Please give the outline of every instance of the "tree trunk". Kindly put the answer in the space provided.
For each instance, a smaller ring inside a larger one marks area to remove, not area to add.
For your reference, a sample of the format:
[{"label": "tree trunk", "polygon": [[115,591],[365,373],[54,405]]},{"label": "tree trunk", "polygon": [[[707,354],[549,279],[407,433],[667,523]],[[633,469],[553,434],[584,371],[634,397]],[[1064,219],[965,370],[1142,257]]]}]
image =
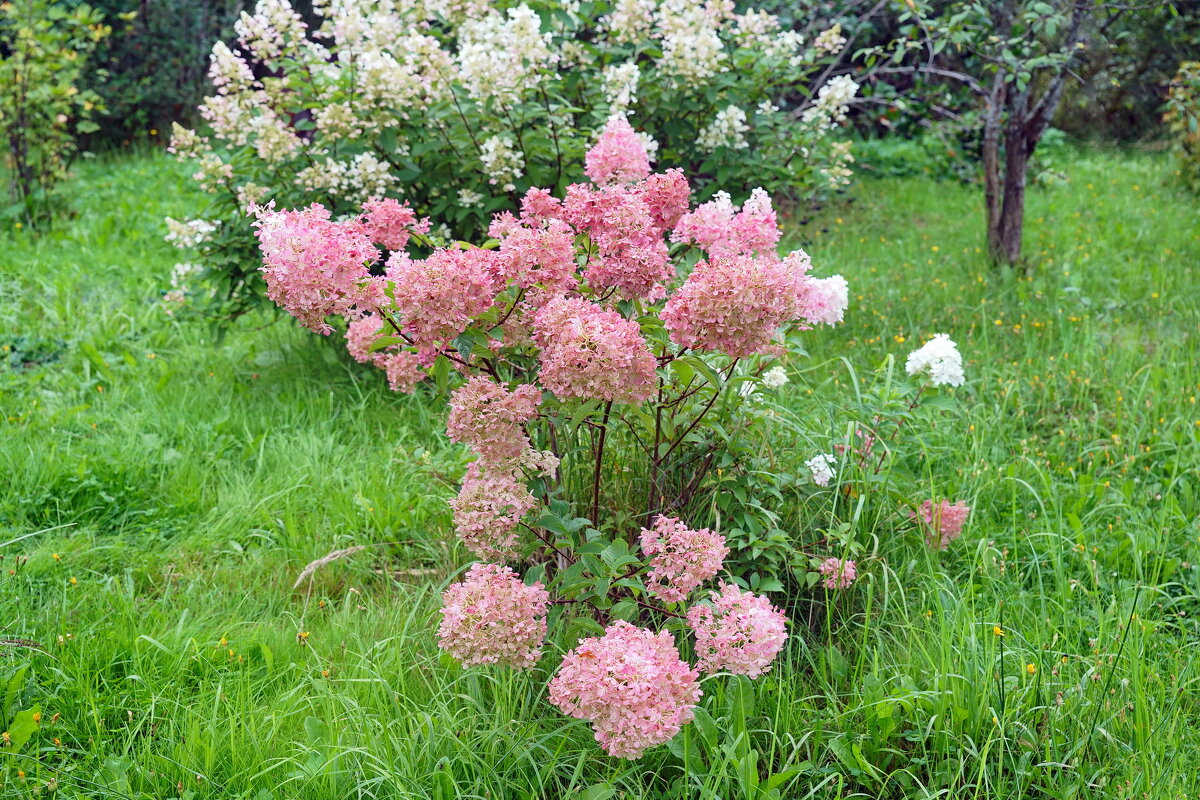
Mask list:
[{"label": "tree trunk", "polygon": [[1010,125],[1005,144],[1005,161],[1003,197],[996,235],[996,247],[992,253],[993,257],[1001,256],[1006,263],[1017,264],[1021,256],[1026,184],[1030,151],[1023,132],[1019,125]]},{"label": "tree trunk", "polygon": [[[982,148],[986,218],[987,242],[989,255],[994,262],[1003,258],[1000,236],[1002,181],[1000,163],[1001,105],[1003,98],[999,92],[994,91],[985,114]],[[1003,89],[1003,84],[999,83],[1000,93]]]}]

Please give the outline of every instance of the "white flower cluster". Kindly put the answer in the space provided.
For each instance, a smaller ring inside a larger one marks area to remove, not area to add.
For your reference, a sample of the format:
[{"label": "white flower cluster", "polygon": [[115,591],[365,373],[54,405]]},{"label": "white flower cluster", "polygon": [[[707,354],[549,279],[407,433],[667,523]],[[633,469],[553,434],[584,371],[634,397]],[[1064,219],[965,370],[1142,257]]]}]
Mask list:
[{"label": "white flower cluster", "polygon": [[307,47],[314,47],[313,43],[305,41],[306,25],[286,0],[259,0],[253,15],[243,12],[234,27],[239,39],[258,59],[266,61],[274,60],[285,52],[303,44]]},{"label": "white flower cluster", "polygon": [[618,64],[612,64],[604,68],[602,76],[602,88],[605,99],[611,107],[614,113],[619,113],[628,110],[636,101],[640,70],[634,61],[628,61]]},{"label": "white flower cluster", "polygon": [[701,131],[697,139],[697,146],[706,152],[712,152],[723,146],[736,150],[748,148],[746,134],[749,130],[746,113],[738,107],[731,105],[719,112],[714,120]]},{"label": "white flower cluster", "polygon": [[214,193],[223,185],[233,180],[234,173],[232,165],[223,161],[219,155],[210,152],[197,157],[197,164],[198,168],[191,176],[204,192]]},{"label": "white flower cluster", "polygon": [[764,387],[772,390],[780,388],[789,382],[789,378],[785,369],[781,366],[776,366],[763,373],[761,380]]},{"label": "white flower cluster", "polygon": [[181,221],[166,216],[165,221],[168,231],[164,239],[176,247],[182,249],[194,247],[204,242],[211,241],[213,233],[217,230],[218,224],[204,219],[196,219]]},{"label": "white flower cluster", "polygon": [[459,191],[457,197],[460,205],[467,208],[472,208],[481,207],[485,197],[482,193],[463,188]]},{"label": "white flower cluster", "polygon": [[360,202],[396,193],[398,182],[389,165],[369,152],[362,152],[347,162],[340,162],[328,157],[298,172],[294,181],[308,192],[321,191],[334,196],[342,196],[354,202]]},{"label": "white flower cluster", "polygon": [[243,58],[232,52],[224,42],[219,41],[214,45],[210,58],[208,77],[219,94],[239,93],[254,84],[254,78],[250,66]]},{"label": "white flower cluster", "polygon": [[829,187],[835,189],[848,185],[853,172],[848,165],[854,163],[855,159],[851,151],[852,141],[846,140],[839,142],[833,142],[830,146],[830,164],[820,169],[820,174],[824,176]]},{"label": "white flower cluster", "polygon": [[805,466],[809,469],[811,478],[816,485],[824,487],[828,485],[835,475],[836,459],[832,454],[817,454],[805,462]]},{"label": "white flower cluster", "polygon": [[613,41],[620,44],[631,43],[647,38],[653,28],[657,3],[656,0],[614,0],[610,14],[601,21]]},{"label": "white flower cluster", "polygon": [[248,213],[248,209],[252,206],[260,204],[267,196],[271,191],[269,187],[261,186],[253,182],[248,182],[236,187],[236,196],[238,207]]},{"label": "white flower cluster", "polygon": [[337,139],[356,139],[361,136],[364,131],[361,117],[357,115],[349,102],[338,102],[325,105],[313,110],[314,122],[319,132]]},{"label": "white flower cluster", "polygon": [[177,122],[172,122],[172,133],[167,151],[181,160],[196,156],[207,143],[207,138],[201,136],[193,130],[183,127]]},{"label": "white flower cluster", "polygon": [[496,135],[484,140],[481,145],[480,159],[484,173],[488,176],[489,183],[500,187],[505,191],[511,191],[515,189],[514,181],[523,175],[523,162],[521,154],[514,145],[511,137]]},{"label": "white flower cluster", "polygon": [[834,124],[844,121],[849,102],[856,96],[859,86],[849,75],[841,75],[832,79],[821,88],[813,105],[806,109],[802,115],[803,122],[822,128],[831,128]]},{"label": "white flower cluster", "polygon": [[522,5],[507,10],[507,18],[496,11],[481,19],[466,22],[460,31],[461,43],[458,55],[459,77],[469,94],[476,99],[495,98],[506,104],[516,102],[524,91],[536,87],[544,77],[544,70],[559,59],[550,49],[551,34],[540,33],[540,19],[528,6]]},{"label": "white flower cluster", "polygon": [[649,132],[645,131],[636,131],[635,134],[643,146],[650,161],[654,163],[657,159],[657,154],[659,150],[659,144]]},{"label": "white flower cluster", "polygon": [[447,70],[449,58],[431,37],[411,36],[398,43],[399,52],[409,53],[409,58],[400,61],[390,52],[382,50],[367,50],[359,56],[354,73],[357,88],[364,102],[387,112],[381,115],[383,125],[398,124],[399,119],[407,118],[409,107],[423,99],[434,88],[442,85],[426,80],[416,61],[412,60],[412,53],[431,48],[442,58],[425,60],[426,65],[437,64],[433,69]]},{"label": "white flower cluster", "polygon": [[260,114],[250,117],[247,121],[249,131],[253,133],[254,146],[259,158],[269,163],[276,163],[286,159],[300,149],[302,142],[285,120],[268,108],[262,108]]},{"label": "white flower cluster", "polygon": [[727,4],[719,0],[702,3],[695,0],[664,0],[657,17],[655,35],[662,39],[662,56],[658,63],[659,68],[677,83],[689,87],[700,87],[717,74],[727,69],[727,54],[720,36],[721,25],[732,13],[732,3]]},{"label": "white flower cluster", "polygon": [[909,354],[906,364],[906,370],[909,375],[927,374],[934,386],[948,385],[959,386],[965,382],[961,355],[956,345],[947,334],[939,333],[923,346]]},{"label": "white flower cluster", "polygon": [[842,34],[842,27],[839,22],[821,33],[814,39],[813,46],[820,52],[832,55],[841,51],[847,43],[847,39]]}]

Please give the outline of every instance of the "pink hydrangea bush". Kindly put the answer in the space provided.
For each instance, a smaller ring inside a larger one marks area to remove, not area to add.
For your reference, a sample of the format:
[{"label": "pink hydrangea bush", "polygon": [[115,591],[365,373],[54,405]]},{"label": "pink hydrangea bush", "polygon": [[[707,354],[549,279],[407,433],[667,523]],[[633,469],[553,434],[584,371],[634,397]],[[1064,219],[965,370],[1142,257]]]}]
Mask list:
[{"label": "pink hydrangea bush", "polygon": [[[591,183],[570,185],[561,199],[540,188],[525,193],[519,214],[497,213],[482,246],[429,247],[429,223],[397,201],[371,200],[351,219],[335,223],[320,206],[294,211],[258,210],[264,272],[277,300],[305,326],[327,333],[332,315],[343,317],[350,357],[384,370],[393,389],[410,391],[429,375],[451,391],[446,435],[473,452],[451,509],[458,540],[481,561],[445,593],[438,643],[465,665],[534,666],[541,656],[553,605],[603,621],[604,635],[582,640],[567,654],[550,684],[550,700],[566,714],[589,722],[606,753],[631,759],[672,738],[694,715],[701,671],[761,675],[786,642],[785,616],[766,599],[726,582],[704,602],[695,602],[725,567],[731,550],[723,534],[682,518],[705,490],[724,441],[712,430],[712,409],[749,425],[744,383],[779,388],[781,368],[770,363],[788,348],[788,335],[840,320],[847,303],[845,280],[813,278],[806,253],[777,254],[780,228],[769,197],[758,191],[738,210],[722,198],[689,211],[689,186],[681,171],[652,173],[642,139],[625,119],[612,120],[586,159]],[[670,617],[684,617],[695,637],[696,668],[684,661],[674,635],[658,627]],[[618,432],[647,459],[634,466],[605,449]],[[854,578],[852,561],[830,578],[842,586]],[[390,252],[382,277],[370,272],[381,251]],[[539,570],[526,585],[516,568]],[[691,465],[685,472],[672,465],[685,455]]]},{"label": "pink hydrangea bush", "polygon": [[495,564],[477,563],[470,568],[464,580],[449,587],[443,595],[442,619],[438,632],[439,646],[466,665],[499,664],[521,669],[531,668],[539,661],[547,631],[546,619],[549,596],[539,581],[526,586],[511,568]]},{"label": "pink hydrangea bush", "polygon": [[669,741],[695,716],[693,710],[702,695],[698,680],[699,672],[683,661],[670,633],[647,630],[619,620],[609,626],[602,637],[582,639],[565,657],[549,688],[550,701],[568,716],[591,721],[597,742],[612,756],[637,759],[647,749]]}]

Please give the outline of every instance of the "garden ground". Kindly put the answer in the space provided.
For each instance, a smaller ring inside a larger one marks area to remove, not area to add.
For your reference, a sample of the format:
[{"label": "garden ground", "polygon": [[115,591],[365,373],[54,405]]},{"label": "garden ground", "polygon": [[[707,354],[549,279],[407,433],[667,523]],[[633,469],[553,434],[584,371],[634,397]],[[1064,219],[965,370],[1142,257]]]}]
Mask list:
[{"label": "garden ground", "polygon": [[[851,283],[851,311],[836,332],[811,337],[810,356],[775,400],[781,431],[777,449],[796,464],[811,451],[798,419],[834,418],[859,376],[942,330],[959,342],[968,364],[961,408],[925,435],[930,488],[974,506],[964,537],[942,553],[927,551],[911,523],[886,504],[863,502],[852,523],[872,555],[859,561],[860,579],[817,625],[796,624],[786,653],[749,696],[708,682],[703,706],[714,719],[634,763],[601,756],[585,723],[563,719],[543,696],[553,654],[532,674],[462,669],[435,648],[437,594],[467,560],[450,535],[445,503],[466,456],[444,439],[438,402],[388,393],[383,378],[287,319],[249,318],[218,343],[203,325],[167,317],[159,302],[175,253],[162,240],[161,217],[187,217],[198,201],[180,167],[155,154],[86,163],[71,188],[79,215],[39,238],[19,229],[0,234],[0,636],[38,641],[40,650],[0,645],[0,714],[38,709],[41,725],[18,755],[0,753],[0,796],[29,796],[53,783],[62,797],[410,798],[716,797],[1195,798],[1200,792],[1200,454],[1200,362],[1200,204],[1173,188],[1168,162],[1160,156],[1080,149],[1062,167],[1067,180],[1032,190],[1026,240],[1030,276],[989,268],[981,252],[982,213],[979,189],[919,178],[866,179],[841,203],[790,229],[824,274],[841,271]],[[307,562],[354,543],[373,547],[321,569],[296,592],[291,585]],[[800,504],[785,510],[789,526],[821,529]]]}]

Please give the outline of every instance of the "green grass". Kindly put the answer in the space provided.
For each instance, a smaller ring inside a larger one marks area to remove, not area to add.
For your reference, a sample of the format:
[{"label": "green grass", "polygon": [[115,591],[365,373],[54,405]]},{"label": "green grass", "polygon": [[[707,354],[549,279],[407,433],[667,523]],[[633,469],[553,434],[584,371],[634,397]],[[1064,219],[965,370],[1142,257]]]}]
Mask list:
[{"label": "green grass", "polygon": [[[442,412],[432,396],[398,397],[341,351],[285,320],[247,319],[217,346],[202,326],[170,319],[157,304],[176,253],[162,241],[161,216],[186,217],[197,202],[181,168],[157,155],[88,163],[70,188],[79,215],[39,238],[20,230],[0,235],[0,542],[42,531],[0,549],[0,636],[37,640],[45,653],[0,646],[0,696],[11,685],[15,709],[41,708],[43,725],[17,757],[0,751],[0,797],[30,796],[53,780],[61,797],[518,798],[609,797],[605,784],[628,797],[757,798],[750,775],[779,774],[782,798],[1191,798],[1200,795],[1200,502],[1200,364],[1200,213],[1196,199],[1176,192],[1163,158],[1081,150],[1062,165],[1068,182],[1031,191],[1026,246],[1035,267],[1029,276],[988,268],[981,254],[981,194],[975,188],[911,178],[871,180],[797,230],[822,274],[840,270],[852,283],[852,310],[839,330],[811,335],[809,362],[782,394],[780,413],[807,419],[848,394],[858,375],[946,330],[965,352],[969,383],[958,393],[962,408],[922,433],[930,487],[975,507],[963,539],[933,554],[893,510],[865,498],[855,537],[869,544],[860,581],[815,625],[798,620],[782,662],[756,683],[744,740],[736,740],[744,699],[725,678],[706,681],[704,707],[718,724],[687,728],[688,760],[664,746],[635,763],[601,757],[584,723],[563,719],[544,698],[553,655],[531,674],[462,669],[437,651],[433,635],[440,589],[467,560],[451,539],[444,501],[465,456],[441,436]],[[320,570],[304,592],[290,586],[306,562],[351,543],[378,546]],[[803,425],[781,424],[777,450],[794,463],[808,455]],[[786,509],[796,529],[821,529],[818,509]]]}]

